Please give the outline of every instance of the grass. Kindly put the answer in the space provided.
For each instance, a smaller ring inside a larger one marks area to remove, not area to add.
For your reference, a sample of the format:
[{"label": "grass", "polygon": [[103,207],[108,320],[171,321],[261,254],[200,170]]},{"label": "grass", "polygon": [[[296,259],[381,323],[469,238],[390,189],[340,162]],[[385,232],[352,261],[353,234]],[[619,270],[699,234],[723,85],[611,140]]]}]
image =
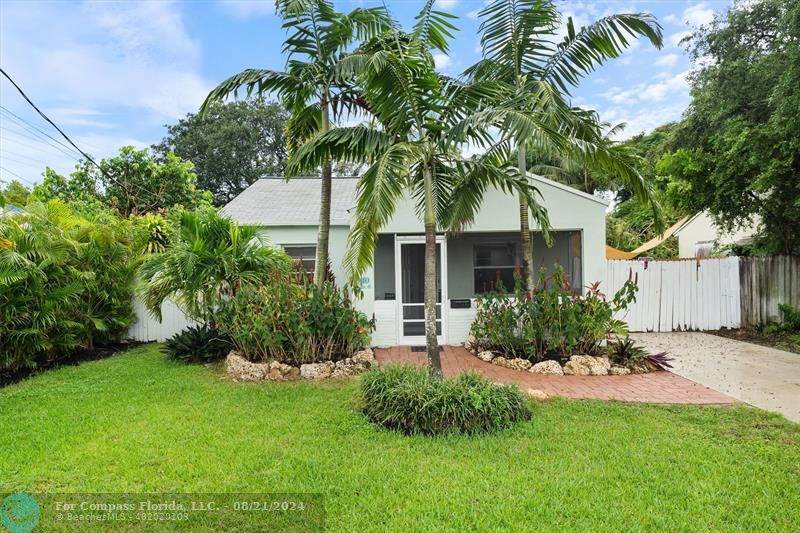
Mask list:
[{"label": "grass", "polygon": [[108,359],[54,370],[0,390],[0,491],[57,492],[315,492],[324,494],[327,528],[334,531],[503,529],[524,530],[796,530],[800,504],[800,427],[776,415],[749,408],[675,407],[565,400],[535,405],[533,419],[491,436],[408,437],[370,425],[355,408],[356,382],[244,384],[230,382],[211,369],[166,360],[153,344]]}]

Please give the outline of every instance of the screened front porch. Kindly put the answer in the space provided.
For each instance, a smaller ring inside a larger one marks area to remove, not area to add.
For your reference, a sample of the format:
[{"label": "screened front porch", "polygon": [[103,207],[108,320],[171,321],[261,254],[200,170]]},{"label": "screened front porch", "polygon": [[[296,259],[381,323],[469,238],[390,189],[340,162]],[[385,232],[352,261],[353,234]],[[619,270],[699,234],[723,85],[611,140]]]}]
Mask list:
[{"label": "screened front porch", "polygon": [[[465,340],[475,312],[475,296],[501,285],[510,291],[514,286],[514,274],[521,264],[521,244],[518,232],[498,232],[494,233],[470,233],[447,239],[443,236],[437,237],[437,333],[441,344],[458,344]],[[376,248],[374,266],[375,319],[378,324],[373,343],[379,346],[424,344],[424,237],[420,235],[384,234],[379,237]],[[536,269],[543,267],[549,271],[557,263],[563,267],[574,287],[582,288],[582,240],[580,231],[560,231],[555,233],[555,242],[549,249],[539,233],[534,236],[534,260]]]}]

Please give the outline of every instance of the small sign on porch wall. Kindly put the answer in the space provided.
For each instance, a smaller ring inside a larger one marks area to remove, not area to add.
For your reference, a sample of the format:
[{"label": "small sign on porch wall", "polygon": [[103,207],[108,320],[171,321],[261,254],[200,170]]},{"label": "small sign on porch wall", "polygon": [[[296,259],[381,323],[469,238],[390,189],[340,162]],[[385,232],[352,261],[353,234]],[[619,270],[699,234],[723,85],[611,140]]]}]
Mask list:
[{"label": "small sign on porch wall", "polygon": [[360,279],[360,285],[362,289],[372,288],[371,287],[371,280],[369,276],[362,276]]}]

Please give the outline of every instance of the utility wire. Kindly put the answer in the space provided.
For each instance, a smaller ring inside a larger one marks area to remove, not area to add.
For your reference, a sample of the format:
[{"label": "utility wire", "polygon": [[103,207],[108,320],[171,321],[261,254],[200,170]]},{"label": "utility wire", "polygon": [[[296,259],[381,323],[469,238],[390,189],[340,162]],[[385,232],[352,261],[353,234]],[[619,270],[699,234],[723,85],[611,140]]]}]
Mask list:
[{"label": "utility wire", "polygon": [[31,186],[35,186],[35,183],[6,168],[0,165],[0,169],[31,185]]},{"label": "utility wire", "polygon": [[45,136],[68,150],[72,153],[75,151],[73,148],[63,143],[63,142],[37,127],[36,125],[31,123],[7,109],[4,106],[0,105],[0,112],[4,112],[10,116],[6,117],[13,122],[14,122],[36,135],[37,133]]},{"label": "utility wire", "polygon": [[[64,133],[48,116],[39,109],[36,105],[10,76],[7,72],[0,67],[0,73],[9,81],[28,103],[38,114],[58,131],[65,140],[87,160],[100,170],[103,175],[110,180],[127,191],[130,187],[123,184],[106,172],[96,161],[73,142],[71,138]],[[159,195],[149,190],[138,184],[132,183],[129,185],[134,185],[142,191],[154,196],[158,197]]]},{"label": "utility wire", "polygon": [[[54,144],[48,142],[41,137],[38,137],[30,134],[24,130],[18,130],[10,128],[0,123],[0,130],[4,131],[19,137],[20,138],[7,138],[5,142],[12,144],[16,144],[42,150],[42,145],[56,150],[73,160],[80,162],[79,157],[72,151],[67,151]],[[2,153],[2,149],[0,149],[0,153]]]}]

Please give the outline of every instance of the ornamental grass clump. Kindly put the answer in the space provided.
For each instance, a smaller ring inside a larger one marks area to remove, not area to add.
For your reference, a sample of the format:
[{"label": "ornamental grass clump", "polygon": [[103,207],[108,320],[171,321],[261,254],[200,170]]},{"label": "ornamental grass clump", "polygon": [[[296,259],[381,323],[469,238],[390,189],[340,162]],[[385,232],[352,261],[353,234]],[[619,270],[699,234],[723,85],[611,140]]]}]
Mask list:
[{"label": "ornamental grass clump", "polygon": [[496,385],[474,373],[465,373],[453,378],[445,379],[431,376],[427,369],[408,365],[389,365],[380,369],[373,369],[363,375],[361,381],[362,411],[370,421],[390,429],[398,430],[406,434],[419,434],[432,435],[454,433],[476,434],[499,430],[510,426],[516,422],[531,419],[531,413],[526,399],[515,385]]}]

